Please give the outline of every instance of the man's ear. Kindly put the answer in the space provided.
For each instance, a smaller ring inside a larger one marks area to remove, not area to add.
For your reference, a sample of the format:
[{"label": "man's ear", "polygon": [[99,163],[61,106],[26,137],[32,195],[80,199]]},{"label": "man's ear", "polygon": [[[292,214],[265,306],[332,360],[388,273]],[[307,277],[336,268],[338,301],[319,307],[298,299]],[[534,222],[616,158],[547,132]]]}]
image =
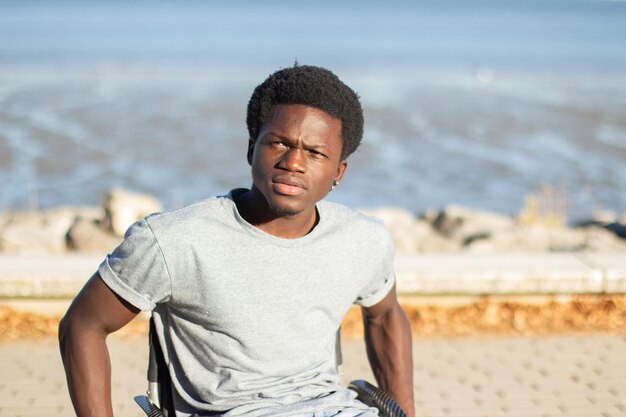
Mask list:
[{"label": "man's ear", "polygon": [[255,142],[256,141],[251,138],[250,138],[248,143],[247,158],[249,165],[252,165],[253,153]]},{"label": "man's ear", "polygon": [[337,173],[335,177],[335,182],[340,183],[341,182],[344,176],[345,172],[347,168],[348,162],[347,160],[342,160],[339,165],[337,171]]}]

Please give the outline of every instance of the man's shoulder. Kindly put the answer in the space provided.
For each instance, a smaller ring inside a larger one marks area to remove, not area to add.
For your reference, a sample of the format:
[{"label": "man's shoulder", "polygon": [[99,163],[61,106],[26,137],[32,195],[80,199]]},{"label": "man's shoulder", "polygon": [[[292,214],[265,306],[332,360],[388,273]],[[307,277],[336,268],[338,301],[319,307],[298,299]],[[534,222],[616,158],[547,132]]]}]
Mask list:
[{"label": "man's shoulder", "polygon": [[229,213],[232,213],[232,201],[226,196],[217,196],[202,200],[172,211],[151,214],[145,220],[153,230],[166,231],[200,227],[207,227],[216,221],[222,221],[227,218]]},{"label": "man's shoulder", "polygon": [[355,209],[342,204],[322,200],[320,207],[335,228],[344,228],[348,231],[353,232],[360,232],[366,235],[370,235],[375,238],[385,237],[386,239],[389,235],[389,232],[381,219],[363,213]]}]

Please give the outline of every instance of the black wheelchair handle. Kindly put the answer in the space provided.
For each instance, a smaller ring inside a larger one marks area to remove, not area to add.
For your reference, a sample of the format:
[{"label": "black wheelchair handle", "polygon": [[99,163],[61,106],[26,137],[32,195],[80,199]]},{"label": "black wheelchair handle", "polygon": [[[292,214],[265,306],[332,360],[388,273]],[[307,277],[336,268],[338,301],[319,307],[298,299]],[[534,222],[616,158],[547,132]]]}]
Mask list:
[{"label": "black wheelchair handle", "polygon": [[393,398],[387,393],[381,389],[363,380],[354,380],[349,384],[349,388],[355,391],[359,400],[368,405],[378,408],[382,416],[391,417],[406,417],[405,413]]}]

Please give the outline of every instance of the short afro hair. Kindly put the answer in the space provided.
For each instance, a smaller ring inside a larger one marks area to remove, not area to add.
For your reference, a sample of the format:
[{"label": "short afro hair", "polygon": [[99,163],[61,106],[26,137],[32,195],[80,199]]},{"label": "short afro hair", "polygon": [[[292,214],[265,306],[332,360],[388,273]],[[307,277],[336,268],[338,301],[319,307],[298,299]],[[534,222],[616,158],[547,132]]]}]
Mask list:
[{"label": "short afro hair", "polygon": [[273,107],[280,104],[299,104],[319,109],[334,117],[340,119],[342,123],[341,137],[343,144],[341,159],[345,159],[357,149],[361,141],[363,133],[363,111],[357,94],[340,80],[335,74],[325,68],[305,65],[296,64],[292,67],[280,70],[272,74],[261,84],[256,87],[248,104],[246,121],[249,134],[252,140],[256,140],[263,125],[270,120]]}]

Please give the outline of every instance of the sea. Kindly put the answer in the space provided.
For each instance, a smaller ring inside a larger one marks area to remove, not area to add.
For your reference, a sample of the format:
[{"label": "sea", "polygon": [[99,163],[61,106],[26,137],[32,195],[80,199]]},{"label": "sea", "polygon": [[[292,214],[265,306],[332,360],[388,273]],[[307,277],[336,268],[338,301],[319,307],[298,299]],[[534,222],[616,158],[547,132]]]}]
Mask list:
[{"label": "sea", "polygon": [[246,151],[245,109],[253,88],[274,71],[297,63],[326,66],[358,92],[365,111],[365,132],[361,148],[350,157],[345,181],[327,198],[356,207],[401,206],[417,214],[455,204],[516,215],[530,198],[551,189],[565,201],[568,222],[586,220],[596,211],[626,213],[626,1],[588,0],[562,0],[312,1],[154,1],[0,0],[0,210],[99,204],[108,189],[118,187],[153,194],[170,210],[251,183]]}]

